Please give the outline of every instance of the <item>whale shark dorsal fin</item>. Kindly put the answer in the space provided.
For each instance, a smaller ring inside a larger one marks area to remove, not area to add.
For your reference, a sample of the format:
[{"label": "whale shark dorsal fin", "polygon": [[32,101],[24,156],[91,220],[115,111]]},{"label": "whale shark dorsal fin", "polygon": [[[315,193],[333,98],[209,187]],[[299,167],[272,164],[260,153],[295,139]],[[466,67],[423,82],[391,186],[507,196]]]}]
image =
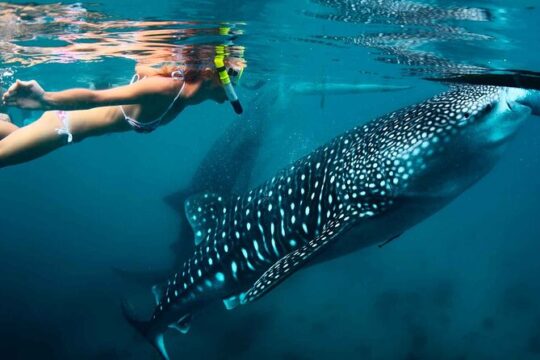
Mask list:
[{"label": "whale shark dorsal fin", "polygon": [[313,257],[323,251],[335,238],[346,230],[344,222],[340,220],[341,217],[330,221],[326,225],[323,231],[315,238],[296,250],[289,253],[274,264],[262,275],[246,293],[240,296],[241,304],[245,304],[258,299],[282,282],[296,271],[300,269],[303,265]]},{"label": "whale shark dorsal fin", "polygon": [[195,245],[199,245],[205,238],[210,237],[223,217],[227,210],[226,204],[224,198],[218,194],[210,193],[204,193],[191,196],[185,201],[185,211],[186,215],[195,235]]}]

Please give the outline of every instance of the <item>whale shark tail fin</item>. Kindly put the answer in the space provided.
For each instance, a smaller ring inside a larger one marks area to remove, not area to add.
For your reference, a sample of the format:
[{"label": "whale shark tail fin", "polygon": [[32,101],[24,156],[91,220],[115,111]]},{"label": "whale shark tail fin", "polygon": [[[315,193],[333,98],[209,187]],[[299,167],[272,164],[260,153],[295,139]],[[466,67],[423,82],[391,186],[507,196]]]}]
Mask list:
[{"label": "whale shark tail fin", "polygon": [[161,356],[163,360],[170,360],[169,356],[166,349],[164,341],[164,334],[151,331],[150,322],[141,320],[137,317],[132,306],[128,301],[124,300],[122,303],[122,311],[125,318],[131,326],[137,330],[143,337],[149,341],[154,348],[158,351]]}]

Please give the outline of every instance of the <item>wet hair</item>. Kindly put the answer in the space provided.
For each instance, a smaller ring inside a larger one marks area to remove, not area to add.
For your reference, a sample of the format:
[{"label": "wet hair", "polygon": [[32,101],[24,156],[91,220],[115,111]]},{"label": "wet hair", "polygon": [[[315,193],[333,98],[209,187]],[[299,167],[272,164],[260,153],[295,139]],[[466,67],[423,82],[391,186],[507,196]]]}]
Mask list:
[{"label": "wet hair", "polygon": [[200,81],[216,79],[217,81],[217,73],[215,69],[207,68],[191,68],[183,66],[165,65],[160,68],[156,69],[156,75],[166,77],[170,77],[173,72],[178,71],[184,71],[184,81],[189,84],[191,83],[195,83]]},{"label": "wet hair", "polygon": [[[174,72],[180,70],[184,72],[184,79],[186,83],[194,83],[207,80],[212,80],[219,85],[219,76],[214,66],[215,46],[199,46],[187,45],[177,49],[174,55],[175,60],[171,63],[165,63],[159,68],[155,68],[153,75],[168,77]],[[241,57],[235,56],[236,52],[235,48],[231,47],[227,50],[230,56],[226,56],[224,60],[226,67],[231,67],[239,71],[246,66],[245,60]]]},{"label": "wet hair", "polygon": [[[156,75],[166,77],[170,77],[172,73],[179,70],[184,72],[184,81],[189,84],[207,80],[212,80],[219,84],[219,77],[215,67],[203,66],[196,64],[192,65],[188,64],[180,66],[176,65],[167,64],[156,69]],[[239,71],[241,69],[245,67],[245,62],[233,58],[231,59],[226,59],[224,64],[228,67],[231,67]]]}]

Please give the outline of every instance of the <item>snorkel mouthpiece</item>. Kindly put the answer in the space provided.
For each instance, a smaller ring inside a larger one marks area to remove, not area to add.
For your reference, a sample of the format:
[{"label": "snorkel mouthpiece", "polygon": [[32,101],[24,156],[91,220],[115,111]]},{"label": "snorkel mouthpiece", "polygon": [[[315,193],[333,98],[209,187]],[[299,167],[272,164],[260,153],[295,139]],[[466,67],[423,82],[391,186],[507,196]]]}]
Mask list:
[{"label": "snorkel mouthpiece", "polygon": [[233,108],[236,114],[243,114],[243,109],[231,81],[230,77],[224,63],[224,51],[223,46],[217,46],[216,49],[216,55],[214,59],[214,63],[218,72],[220,81],[222,85],[227,97]]}]

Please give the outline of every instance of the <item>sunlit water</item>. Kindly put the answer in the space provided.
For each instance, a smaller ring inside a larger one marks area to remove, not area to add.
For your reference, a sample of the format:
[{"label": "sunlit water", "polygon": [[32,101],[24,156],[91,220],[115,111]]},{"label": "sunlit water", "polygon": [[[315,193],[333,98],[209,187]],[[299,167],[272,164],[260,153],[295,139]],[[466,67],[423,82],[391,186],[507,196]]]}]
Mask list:
[{"label": "sunlit water", "polygon": [[[151,65],[189,61],[196,52],[202,60],[211,63],[210,48],[224,43],[232,55],[245,60],[248,67],[239,88],[248,121],[263,123],[264,132],[238,163],[250,162],[253,170],[236,183],[236,192],[260,183],[281,168],[340,133],[374,117],[421,100],[446,88],[442,84],[424,79],[461,75],[538,71],[540,14],[535,1],[405,1],[389,0],[237,1],[130,1],[125,0],[88,3],[0,3],[0,86],[5,88],[15,79],[36,79],[49,91],[79,86],[101,88],[129,83],[136,61]],[[540,287],[537,282],[540,229],[538,225],[540,126],[536,118],[531,118],[495,171],[445,209],[382,249],[372,248],[298,273],[258,302],[227,313],[219,303],[194,319],[191,332],[185,336],[170,334],[166,342],[174,359],[531,359],[540,357]],[[178,120],[150,135],[124,134],[91,139],[26,165],[0,170],[0,277],[2,286],[0,308],[1,359],[152,359],[158,356],[125,322],[118,307],[123,296],[137,300],[144,316],[151,314],[150,287],[120,277],[114,269],[130,269],[145,272],[168,268],[186,255],[192,239],[184,238],[177,191],[203,191],[209,179],[192,178],[215,141],[239,120],[227,106],[207,104],[185,111]],[[295,96],[289,91],[290,83],[299,82],[377,83],[412,87],[405,92],[331,96]],[[39,117],[39,113],[7,109],[15,122],[22,125]],[[235,175],[236,168],[222,170],[224,179]]]}]

